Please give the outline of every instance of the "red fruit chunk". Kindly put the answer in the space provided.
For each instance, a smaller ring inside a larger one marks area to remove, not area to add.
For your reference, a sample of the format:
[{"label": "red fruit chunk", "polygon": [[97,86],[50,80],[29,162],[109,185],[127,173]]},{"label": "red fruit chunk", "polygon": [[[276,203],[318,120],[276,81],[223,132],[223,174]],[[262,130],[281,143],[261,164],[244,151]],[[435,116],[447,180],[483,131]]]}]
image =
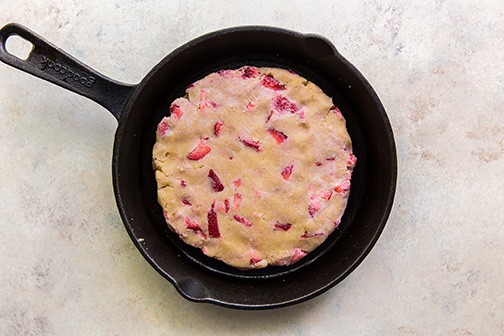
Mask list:
[{"label": "red fruit chunk", "polygon": [[215,204],[215,200],[212,204],[210,209],[208,213],[207,212],[208,230],[209,236],[213,238],[220,238],[220,233],[218,225],[218,221],[217,214],[214,209]]},{"label": "red fruit chunk", "polygon": [[329,190],[322,191],[319,193],[319,197],[324,199],[326,200],[330,200],[332,196],[333,191],[329,189]]},{"label": "red fruit chunk", "polygon": [[214,135],[216,136],[220,136],[218,135],[222,132],[221,131],[223,124],[221,121],[217,121],[214,125]]},{"label": "red fruit chunk", "polygon": [[255,140],[239,138],[240,141],[245,145],[249,147],[254,148],[257,152],[261,151],[260,146],[260,142]]},{"label": "red fruit chunk", "polygon": [[322,236],[325,234],[321,232],[315,232],[317,233],[310,234],[305,231],[305,233],[299,237],[302,239],[306,239],[315,237]]},{"label": "red fruit chunk", "polygon": [[182,203],[189,206],[192,206],[192,204],[189,200],[185,199],[182,199]]},{"label": "red fruit chunk", "polygon": [[261,84],[265,87],[274,90],[286,90],[285,85],[282,84],[276,79],[270,75],[267,75],[262,79]]},{"label": "red fruit chunk", "polygon": [[333,105],[330,109],[330,111],[334,113],[339,116],[342,116],[342,114],[339,108]]},{"label": "red fruit chunk", "polygon": [[201,226],[195,221],[194,221],[187,217],[185,217],[185,220],[186,228],[195,232],[202,232]]},{"label": "red fruit chunk", "polygon": [[233,201],[234,202],[235,212],[240,207],[242,199],[242,195],[239,193],[235,193]]},{"label": "red fruit chunk", "polygon": [[357,157],[353,154],[351,153],[350,152],[349,157],[347,160],[347,166],[350,167],[354,167],[357,161]]},{"label": "red fruit chunk", "polygon": [[200,141],[197,145],[187,156],[188,159],[193,160],[199,160],[206,156],[211,150],[211,148],[202,140],[200,140]]},{"label": "red fruit chunk", "polygon": [[163,215],[165,219],[165,220],[168,224],[169,220],[168,213],[165,211],[163,211]]},{"label": "red fruit chunk", "polygon": [[157,131],[160,136],[165,136],[171,128],[166,124],[164,120],[163,120],[158,124],[157,129]]},{"label": "red fruit chunk", "polygon": [[273,114],[273,110],[271,110],[266,120],[266,123],[269,122],[269,121],[271,118]]},{"label": "red fruit chunk", "polygon": [[313,218],[316,213],[322,208],[322,205],[319,199],[316,195],[311,195],[310,198],[308,207],[309,215]]},{"label": "red fruit chunk", "polygon": [[251,110],[255,109],[256,105],[252,102],[251,101],[247,103],[246,108],[246,109],[251,111]]},{"label": "red fruit chunk", "polygon": [[320,166],[323,164],[320,162],[316,162],[316,166]]},{"label": "red fruit chunk", "polygon": [[224,200],[225,212],[228,213],[230,209],[230,207],[229,200],[227,199]]},{"label": "red fruit chunk", "polygon": [[186,187],[187,186],[187,182],[185,180],[181,179],[180,180],[180,184],[182,187]]},{"label": "red fruit chunk", "polygon": [[299,112],[301,108],[295,103],[291,101],[287,98],[281,95],[279,95],[274,98],[274,105],[277,110],[282,113],[289,112],[294,114]]},{"label": "red fruit chunk", "polygon": [[338,193],[342,193],[347,192],[350,188],[351,183],[350,182],[348,179],[346,179],[339,184],[334,187],[333,190]]},{"label": "red fruit chunk", "polygon": [[170,107],[170,114],[175,116],[176,119],[180,119],[183,113],[179,105],[175,104],[172,104]]},{"label": "red fruit chunk", "polygon": [[291,262],[293,263],[298,261],[308,254],[304,251],[298,248],[296,248],[293,250],[293,254],[291,258]]},{"label": "red fruit chunk", "polygon": [[219,70],[218,73],[220,76],[225,76],[230,74],[231,72],[231,70]]},{"label": "red fruit chunk", "polygon": [[267,130],[269,134],[273,137],[275,141],[279,144],[283,143],[288,137],[287,135],[286,135],[282,132],[272,128],[268,128]]},{"label": "red fruit chunk", "polygon": [[243,217],[238,215],[234,215],[233,218],[240,223],[248,227],[251,227],[253,223]]},{"label": "red fruit chunk", "polygon": [[219,192],[223,191],[224,189],[224,187],[222,183],[216,173],[211,169],[209,170],[208,177],[210,178],[212,187],[214,191]]},{"label": "red fruit chunk", "polygon": [[200,90],[199,105],[199,109],[203,112],[206,108],[208,104],[206,98],[207,91],[203,90]]},{"label": "red fruit chunk", "polygon": [[274,230],[280,230],[287,231],[291,228],[292,224],[288,223],[282,223],[278,221],[277,221],[274,226]]},{"label": "red fruit chunk", "polygon": [[237,179],[233,181],[233,183],[235,186],[236,187],[240,187],[242,182],[241,179],[242,178],[237,178]]},{"label": "red fruit chunk", "polygon": [[287,181],[289,180],[293,170],[293,165],[289,165],[282,170],[281,174],[284,180]]},{"label": "red fruit chunk", "polygon": [[256,77],[258,73],[258,69],[255,67],[248,66],[244,68],[244,72],[241,77],[244,79],[250,78],[254,78]]},{"label": "red fruit chunk", "polygon": [[259,258],[255,258],[253,257],[251,258],[250,259],[250,265],[253,265],[263,260]]}]

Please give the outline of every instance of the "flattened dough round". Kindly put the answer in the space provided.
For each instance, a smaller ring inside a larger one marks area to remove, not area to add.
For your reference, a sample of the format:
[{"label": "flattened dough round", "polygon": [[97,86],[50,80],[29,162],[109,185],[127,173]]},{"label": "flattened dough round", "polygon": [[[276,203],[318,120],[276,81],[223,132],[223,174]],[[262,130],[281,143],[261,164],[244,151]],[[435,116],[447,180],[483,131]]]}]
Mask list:
[{"label": "flattened dough round", "polygon": [[235,70],[223,70],[209,75],[191,85],[186,92],[186,97],[175,99],[170,108],[170,115],[162,119],[157,128],[157,140],[153,149],[153,161],[158,188],[158,200],[163,209],[167,224],[186,243],[201,249],[207,255],[241,269],[261,268],[271,265],[288,265],[298,261],[321,244],[338,225],[346,207],[352,171],[356,161],[344,118],[332,101],[319,87],[291,71],[277,68],[259,68],[246,66]]}]

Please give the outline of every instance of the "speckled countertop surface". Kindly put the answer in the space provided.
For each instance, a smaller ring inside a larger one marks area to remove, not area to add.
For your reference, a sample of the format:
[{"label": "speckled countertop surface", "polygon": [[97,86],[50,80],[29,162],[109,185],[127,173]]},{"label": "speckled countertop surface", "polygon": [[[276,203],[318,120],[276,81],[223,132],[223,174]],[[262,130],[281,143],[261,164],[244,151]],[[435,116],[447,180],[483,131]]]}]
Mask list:
[{"label": "speckled countertop surface", "polygon": [[504,79],[504,2],[496,0],[470,1],[431,0],[425,1],[246,1],[51,1],[1,0],[0,25],[19,21],[102,73],[123,82],[137,83],[160,59],[182,43],[207,32],[236,25],[265,24],[325,35],[369,80],[382,99],[395,132],[399,162],[399,177],[395,203],[388,223],[378,243],[360,267],[334,289],[306,303],[271,311],[236,311],[211,305],[188,302],[144,261],[125,232],[115,204],[111,181],[111,154],[116,121],[102,106],[0,63],[0,335],[7,335],[370,335],[504,335]]}]

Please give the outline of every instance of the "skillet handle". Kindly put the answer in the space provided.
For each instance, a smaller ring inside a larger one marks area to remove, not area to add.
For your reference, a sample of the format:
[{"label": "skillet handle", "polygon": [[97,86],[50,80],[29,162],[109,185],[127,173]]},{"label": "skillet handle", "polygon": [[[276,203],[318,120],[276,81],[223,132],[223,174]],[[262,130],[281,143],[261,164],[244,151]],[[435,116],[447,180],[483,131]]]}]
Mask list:
[{"label": "skillet handle", "polygon": [[[99,73],[48,42],[36,34],[20,24],[12,23],[0,28],[0,60],[9,65],[81,95],[89,98],[106,108],[119,120],[125,106],[131,96],[135,86],[121,83],[113,80]],[[7,51],[6,42],[11,35],[17,35],[31,43],[33,47],[26,60],[21,59]]]}]

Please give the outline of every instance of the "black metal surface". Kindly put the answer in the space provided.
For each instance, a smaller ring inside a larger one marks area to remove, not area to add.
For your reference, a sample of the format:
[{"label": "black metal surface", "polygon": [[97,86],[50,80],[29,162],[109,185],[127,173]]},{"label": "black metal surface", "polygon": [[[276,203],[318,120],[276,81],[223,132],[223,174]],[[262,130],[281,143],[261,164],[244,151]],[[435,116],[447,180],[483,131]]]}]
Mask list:
[{"label": "black metal surface", "polygon": [[[392,205],[396,180],[396,156],[393,135],[387,116],[376,94],[361,74],[337,52],[329,41],[322,37],[267,27],[238,27],[209,34],[187,43],[170,54],[155,67],[134,90],[127,86],[114,82],[97,93],[78,90],[42,73],[19,68],[91,98],[108,108],[120,119],[116,134],[113,158],[113,174],[116,199],[125,226],[134,243],[150,264],[174,285],[183,296],[192,301],[210,302],[229,307],[247,309],[262,309],[279,307],[303,301],[322,293],[344,279],[367,255],[378,238],[386,222]],[[347,120],[347,125],[358,161],[352,180],[352,187],[348,206],[339,228],[332,234],[322,246],[291,267],[274,267],[253,271],[240,271],[203,255],[200,251],[184,244],[167,229],[157,200],[155,183],[151,162],[151,153],[155,138],[156,125],[167,112],[171,101],[184,94],[185,88],[194,81],[218,69],[235,68],[245,64],[260,66],[273,66],[291,69],[317,84],[334,99]]]}]

